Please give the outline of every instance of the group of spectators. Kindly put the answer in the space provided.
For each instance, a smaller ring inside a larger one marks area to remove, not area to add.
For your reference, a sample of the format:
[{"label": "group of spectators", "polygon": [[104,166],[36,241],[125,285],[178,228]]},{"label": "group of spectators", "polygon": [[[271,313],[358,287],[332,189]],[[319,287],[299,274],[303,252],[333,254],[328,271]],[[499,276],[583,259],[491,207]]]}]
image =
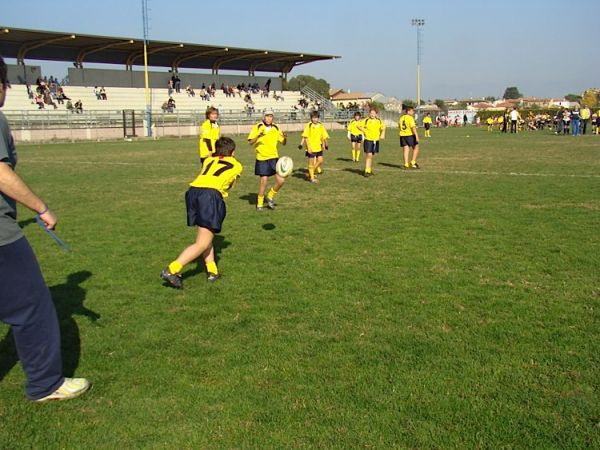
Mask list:
[{"label": "group of spectators", "polygon": [[490,117],[486,120],[489,131],[492,131],[496,126],[499,131],[506,133],[510,127],[511,132],[524,129],[533,131],[549,129],[554,131],[556,135],[571,135],[575,136],[587,134],[589,125],[591,125],[593,133],[598,133],[599,123],[600,111],[593,114],[588,107],[581,108],[577,107],[570,109],[561,107],[554,115],[547,112],[535,113],[532,111],[528,112],[526,119],[523,119],[515,107],[510,112],[506,111],[496,116]]},{"label": "group of spectators", "polygon": [[103,86],[100,88],[97,87],[99,86],[95,86],[94,89],[94,93],[96,97],[97,100],[107,100],[107,96],[105,87]]},{"label": "group of spectators", "polygon": [[72,112],[79,113],[83,113],[83,106],[80,99],[73,104],[70,98],[66,95],[64,90],[56,78],[50,76],[49,78],[45,77],[38,77],[36,80],[36,86],[34,90],[31,85],[32,84],[26,83],[27,94],[32,103],[38,105],[38,110],[42,110],[46,109],[46,105],[53,107],[53,109],[57,109],[58,105],[62,105],[66,103],[66,109]]}]

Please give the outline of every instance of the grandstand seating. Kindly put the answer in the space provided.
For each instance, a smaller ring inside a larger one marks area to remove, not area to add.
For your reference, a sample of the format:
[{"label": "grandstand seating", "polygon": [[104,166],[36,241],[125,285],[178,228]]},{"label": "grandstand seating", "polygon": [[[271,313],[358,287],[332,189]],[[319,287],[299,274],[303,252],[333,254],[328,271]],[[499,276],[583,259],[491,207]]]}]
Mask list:
[{"label": "grandstand seating", "polygon": [[[63,86],[65,94],[74,103],[78,100],[82,101],[84,111],[119,111],[126,109],[145,110],[146,104],[145,89],[139,88],[106,87],[107,100],[97,100],[92,87],[70,86]],[[198,95],[199,89],[196,89],[196,97],[189,97],[183,88],[180,93],[173,92],[172,96],[176,103],[176,111],[195,111],[202,112],[209,106],[217,107],[225,112],[230,111],[238,112],[245,109],[244,92],[241,97],[228,97],[219,89],[210,101],[201,100]],[[255,111],[259,112],[268,108],[276,110],[291,110],[293,105],[297,105],[299,100],[303,97],[299,91],[278,91],[277,94],[282,96],[284,100],[274,100],[272,91],[269,98],[261,98],[261,94],[252,94]],[[13,85],[4,107],[4,111],[22,111],[33,112],[38,110],[38,106],[34,104],[28,97],[25,85]],[[152,111],[160,111],[163,104],[169,98],[167,89],[152,89]],[[58,106],[57,111],[66,111],[66,103]],[[52,106],[46,105],[46,111],[53,111]]]}]

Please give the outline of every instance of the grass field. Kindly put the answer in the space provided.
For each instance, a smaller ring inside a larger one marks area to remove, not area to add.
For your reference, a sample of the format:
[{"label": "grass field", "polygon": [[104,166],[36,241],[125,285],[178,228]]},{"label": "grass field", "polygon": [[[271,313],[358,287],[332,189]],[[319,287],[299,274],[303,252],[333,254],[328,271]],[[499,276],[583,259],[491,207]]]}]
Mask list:
[{"label": "grass field", "polygon": [[[514,135],[487,134],[483,129],[433,130],[433,137],[422,144],[421,171],[402,172],[396,133],[391,130],[376,161],[374,178],[360,177],[343,134],[334,132],[320,185],[309,184],[296,172],[278,197],[279,209],[258,214],[254,209],[257,180],[253,173],[253,153],[242,137],[236,138],[245,172],[228,200],[228,218],[216,243],[223,279],[211,286],[195,263],[185,269],[184,291],[164,287],[157,275],[194,237],[194,230],[186,227],[183,194],[197,170],[196,140],[20,146],[20,174],[44,197],[59,216],[58,234],[73,247],[71,253],[62,252],[31,220],[32,214],[22,208],[20,218],[50,285],[62,324],[65,373],[89,377],[95,385],[86,396],[70,402],[34,406],[23,399],[24,378],[5,326],[0,324],[0,448],[600,448],[600,136],[560,137],[543,132]],[[282,154],[293,156],[297,166],[304,166],[295,134]]]}]

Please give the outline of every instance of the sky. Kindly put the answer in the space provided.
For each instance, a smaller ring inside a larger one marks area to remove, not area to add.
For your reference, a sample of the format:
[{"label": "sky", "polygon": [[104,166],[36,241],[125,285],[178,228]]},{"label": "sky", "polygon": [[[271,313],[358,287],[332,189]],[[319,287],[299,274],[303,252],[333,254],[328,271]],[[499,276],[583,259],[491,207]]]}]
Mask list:
[{"label": "sky", "polygon": [[[421,73],[423,99],[501,96],[507,86],[517,86],[524,95],[539,97],[561,97],[569,93],[580,93],[588,87],[600,87],[600,58],[597,53],[598,20],[600,13],[600,0],[579,0],[572,3],[561,0],[504,0],[500,1],[452,0],[409,1],[405,0],[264,0],[260,1],[222,0],[215,2],[196,0],[149,0],[150,39],[159,40],[321,54],[338,55],[341,59],[304,65],[293,70],[289,77],[304,74],[326,79],[333,87],[349,91],[377,92],[403,99],[416,97],[416,28],[411,25],[411,18],[424,19]],[[105,0],[98,2],[75,0],[28,0],[24,8],[20,2],[5,2],[0,19],[0,27],[30,28],[42,30],[139,38],[143,37],[141,0]],[[66,64],[41,62],[45,75],[66,76]]]}]

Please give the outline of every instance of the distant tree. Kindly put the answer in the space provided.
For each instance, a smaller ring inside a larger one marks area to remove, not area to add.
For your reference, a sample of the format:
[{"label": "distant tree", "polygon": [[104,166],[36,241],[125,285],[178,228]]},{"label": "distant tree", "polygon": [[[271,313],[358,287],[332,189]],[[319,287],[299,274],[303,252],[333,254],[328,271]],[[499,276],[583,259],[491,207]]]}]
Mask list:
[{"label": "distant tree", "polygon": [[596,91],[589,89],[584,92],[582,99],[582,103],[589,108],[595,108],[598,106],[599,100],[599,95]]},{"label": "distant tree", "polygon": [[582,98],[582,96],[575,94],[571,94],[573,93],[565,95],[565,99],[569,101],[570,102],[581,102]]},{"label": "distant tree", "polygon": [[434,102],[435,105],[437,106],[441,109],[445,109],[445,103],[443,99],[435,99]]},{"label": "distant tree", "polygon": [[386,109],[384,104],[380,102],[375,101],[371,101],[369,104],[369,107],[374,107],[380,112],[385,111]]},{"label": "distant tree", "polygon": [[511,87],[507,87],[504,93],[503,98],[506,99],[517,99],[522,97],[522,95],[519,91],[517,87],[513,86]]},{"label": "distant tree", "polygon": [[492,102],[496,101],[496,97],[492,96],[489,96],[485,97],[485,99],[486,101],[491,103]]},{"label": "distant tree", "polygon": [[410,99],[404,99],[403,101],[402,99],[402,104],[406,106],[414,107],[416,106],[416,102],[414,100]]},{"label": "distant tree", "polygon": [[299,75],[294,77],[284,84],[284,89],[289,90],[298,91],[302,90],[306,85],[324,97],[329,99],[330,84],[326,80],[322,79],[318,79],[309,75]]}]

